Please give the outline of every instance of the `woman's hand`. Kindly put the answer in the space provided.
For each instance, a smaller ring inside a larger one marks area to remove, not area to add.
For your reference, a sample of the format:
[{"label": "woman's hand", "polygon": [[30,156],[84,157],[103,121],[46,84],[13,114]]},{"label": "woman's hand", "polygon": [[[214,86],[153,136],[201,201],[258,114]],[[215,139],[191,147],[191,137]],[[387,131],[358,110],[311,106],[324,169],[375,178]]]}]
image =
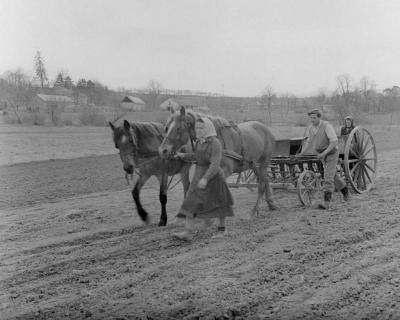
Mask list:
[{"label": "woman's hand", "polygon": [[179,152],[177,152],[172,156],[176,159],[182,159],[184,157],[185,153]]},{"label": "woman's hand", "polygon": [[197,185],[198,188],[203,189],[205,188],[207,184],[207,180],[203,178],[201,179],[200,179]]},{"label": "woman's hand", "polygon": [[317,158],[321,160],[323,160],[326,156],[327,155],[323,152],[318,154],[317,153]]}]

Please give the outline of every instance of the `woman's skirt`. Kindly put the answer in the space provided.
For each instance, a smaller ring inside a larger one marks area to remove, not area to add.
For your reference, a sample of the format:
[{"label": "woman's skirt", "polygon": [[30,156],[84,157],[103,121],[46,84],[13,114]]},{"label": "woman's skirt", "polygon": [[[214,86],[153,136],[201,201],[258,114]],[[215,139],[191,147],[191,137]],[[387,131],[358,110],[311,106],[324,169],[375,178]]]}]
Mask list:
[{"label": "woman's skirt", "polygon": [[233,199],[222,172],[219,172],[209,181],[204,189],[198,188],[197,185],[198,181],[192,181],[197,184],[190,187],[186,197],[185,198],[177,216],[180,217],[196,217],[205,219],[214,218],[220,218],[234,215],[232,207],[233,203]]}]

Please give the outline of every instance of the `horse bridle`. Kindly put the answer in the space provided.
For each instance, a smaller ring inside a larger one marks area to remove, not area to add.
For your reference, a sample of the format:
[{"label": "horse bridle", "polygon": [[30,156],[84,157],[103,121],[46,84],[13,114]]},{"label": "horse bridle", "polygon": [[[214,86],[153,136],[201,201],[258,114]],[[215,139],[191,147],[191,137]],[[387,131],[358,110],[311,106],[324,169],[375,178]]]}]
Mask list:
[{"label": "horse bridle", "polygon": [[[187,116],[185,116],[185,126],[191,143],[192,151],[195,152],[195,147],[194,143],[195,139],[195,127],[194,122],[195,124],[195,118],[192,125],[188,119],[187,120]],[[171,143],[172,141],[172,139],[167,136],[165,139],[170,141]]]}]

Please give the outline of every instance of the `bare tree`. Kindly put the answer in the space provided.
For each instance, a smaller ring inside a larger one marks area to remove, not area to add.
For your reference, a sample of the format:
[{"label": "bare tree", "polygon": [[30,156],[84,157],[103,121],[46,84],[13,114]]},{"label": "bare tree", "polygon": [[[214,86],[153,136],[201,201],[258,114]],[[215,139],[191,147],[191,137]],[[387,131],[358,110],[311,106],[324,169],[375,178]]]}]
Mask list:
[{"label": "bare tree", "polygon": [[317,92],[317,97],[316,95],[317,104],[320,106],[324,106],[322,105],[326,102],[328,94],[328,89],[324,87],[323,88],[319,88]]},{"label": "bare tree", "polygon": [[261,100],[262,104],[265,106],[266,110],[266,123],[269,123],[267,124],[272,125],[272,103],[273,99],[275,96],[272,86],[268,85],[267,85],[263,91],[262,93]]},{"label": "bare tree", "polygon": [[351,82],[350,75],[346,74],[345,74],[337,77],[337,85],[338,93],[342,96],[345,108],[346,106],[347,108],[350,104],[350,98]]},{"label": "bare tree", "polygon": [[366,76],[365,76],[360,79],[360,91],[365,103],[365,111],[369,111],[371,106],[373,106],[377,103],[375,103],[376,91],[375,89],[376,87],[375,83]]},{"label": "bare tree", "polygon": [[41,55],[41,51],[37,51],[34,59],[35,69],[36,76],[37,76],[40,81],[42,89],[44,86],[44,84],[48,81],[46,69],[44,63],[44,59]]},{"label": "bare tree", "polygon": [[291,94],[289,93],[284,93],[286,94],[282,94],[280,98],[281,102],[281,108],[280,106],[281,116],[282,120],[283,120],[285,115],[287,116],[290,110],[291,104],[290,105],[291,99]]},{"label": "bare tree", "polygon": [[150,100],[150,108],[154,111],[157,107],[158,98],[162,92],[163,86],[162,88],[162,84],[159,81],[155,80],[150,80],[147,85],[146,90],[149,96]]},{"label": "bare tree", "polygon": [[344,119],[349,112],[351,99],[351,80],[350,75],[346,74],[341,75],[337,76],[336,80],[337,80],[337,90],[338,97],[340,97],[336,106],[336,111],[338,118],[341,122],[344,122]]},{"label": "bare tree", "polygon": [[21,106],[27,106],[32,98],[31,95],[29,77],[20,69],[13,71],[6,71],[4,78],[9,86],[6,97],[7,105],[10,105],[17,119],[18,123],[22,123],[20,115],[21,110],[20,109]]}]

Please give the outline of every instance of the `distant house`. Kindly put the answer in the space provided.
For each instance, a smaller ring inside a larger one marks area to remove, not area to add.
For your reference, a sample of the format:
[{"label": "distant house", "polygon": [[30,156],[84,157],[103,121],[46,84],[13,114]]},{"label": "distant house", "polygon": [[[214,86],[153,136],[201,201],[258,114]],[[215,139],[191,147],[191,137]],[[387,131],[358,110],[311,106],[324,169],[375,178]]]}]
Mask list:
[{"label": "distant house", "polygon": [[332,104],[323,104],[321,109],[322,113],[322,118],[326,120],[333,120],[336,118],[337,114],[337,106]]},{"label": "distant house", "polygon": [[42,110],[47,110],[50,108],[54,108],[62,111],[63,110],[67,107],[73,107],[74,103],[73,99],[67,96],[59,95],[37,94],[34,99],[32,104],[32,108],[37,111]]},{"label": "distant house", "polygon": [[210,110],[209,106],[206,100],[204,97],[192,96],[175,96],[177,97],[167,99],[163,102],[160,105],[160,109],[165,110],[179,110],[180,107],[183,106],[187,109],[190,109],[195,111],[206,112]]},{"label": "distant house", "polygon": [[172,98],[168,98],[168,99],[161,103],[160,105],[160,109],[163,110],[178,110],[180,107],[179,103],[178,103]]},{"label": "distant house", "polygon": [[146,106],[145,102],[141,99],[137,97],[127,95],[121,100],[120,105],[122,109],[133,111],[139,111],[144,110]]}]

